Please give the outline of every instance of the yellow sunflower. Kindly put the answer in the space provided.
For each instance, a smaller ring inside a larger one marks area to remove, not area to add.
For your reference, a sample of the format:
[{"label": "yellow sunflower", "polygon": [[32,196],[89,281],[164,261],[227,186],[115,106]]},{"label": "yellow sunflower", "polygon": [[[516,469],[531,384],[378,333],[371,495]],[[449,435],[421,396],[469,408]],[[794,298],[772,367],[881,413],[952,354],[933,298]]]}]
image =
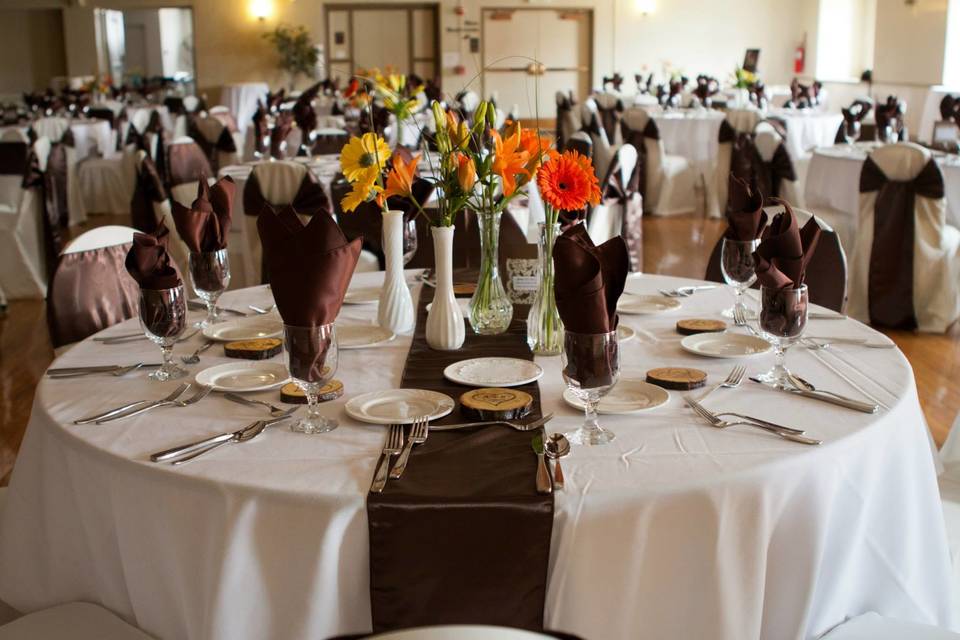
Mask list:
[{"label": "yellow sunflower", "polygon": [[368,181],[361,180],[355,183],[352,190],[342,198],[341,203],[342,209],[346,212],[352,212],[360,205],[370,200],[384,190],[381,186],[375,183],[375,175],[374,178]]},{"label": "yellow sunflower", "polygon": [[360,182],[372,182],[384,167],[391,154],[389,147],[384,139],[373,133],[366,133],[360,138],[354,136],[341,150],[340,161],[343,174],[351,183]]}]

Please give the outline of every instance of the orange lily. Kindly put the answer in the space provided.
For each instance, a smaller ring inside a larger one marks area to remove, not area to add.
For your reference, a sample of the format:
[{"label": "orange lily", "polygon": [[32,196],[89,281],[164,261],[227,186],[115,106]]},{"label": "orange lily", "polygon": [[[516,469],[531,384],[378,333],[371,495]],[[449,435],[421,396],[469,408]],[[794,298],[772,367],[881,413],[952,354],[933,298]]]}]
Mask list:
[{"label": "orange lily", "polygon": [[531,178],[537,172],[545,157],[551,149],[551,139],[540,136],[536,130],[522,130],[520,134],[520,148],[529,153],[529,159],[525,168]]},{"label": "orange lily", "polygon": [[517,187],[516,179],[518,175],[528,177],[530,175],[526,167],[529,157],[529,152],[520,149],[520,130],[503,140],[498,132],[491,130],[491,134],[494,144],[494,158],[490,170],[501,178],[503,194],[508,197],[514,193]]},{"label": "orange lily", "polygon": [[476,167],[471,157],[461,153],[456,153],[457,171],[457,178],[459,186],[465,193],[469,193],[474,187],[476,180]]},{"label": "orange lily", "polygon": [[386,199],[393,196],[412,197],[413,182],[416,175],[420,155],[413,156],[407,161],[399,154],[394,154],[391,168],[387,175],[385,191],[377,195],[378,203],[383,207]]}]

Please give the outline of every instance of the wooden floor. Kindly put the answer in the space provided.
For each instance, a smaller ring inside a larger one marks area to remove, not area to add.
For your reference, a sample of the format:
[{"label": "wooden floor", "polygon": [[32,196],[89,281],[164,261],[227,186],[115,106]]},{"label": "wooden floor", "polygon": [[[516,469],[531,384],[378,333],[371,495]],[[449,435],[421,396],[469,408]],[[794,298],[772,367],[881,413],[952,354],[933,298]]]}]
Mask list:
[{"label": "wooden floor", "polygon": [[[46,329],[45,308],[43,301],[11,302],[6,317],[0,319],[0,486],[6,485],[28,420],[37,382],[54,357]],[[936,442],[942,444],[960,407],[960,330],[955,325],[947,335],[924,335],[907,332],[885,332],[897,343],[913,366],[924,412]],[[701,278],[705,272],[707,257],[726,226],[725,222],[689,216],[644,219],[644,272]],[[124,224],[122,220],[107,216],[92,217],[93,224]]]}]

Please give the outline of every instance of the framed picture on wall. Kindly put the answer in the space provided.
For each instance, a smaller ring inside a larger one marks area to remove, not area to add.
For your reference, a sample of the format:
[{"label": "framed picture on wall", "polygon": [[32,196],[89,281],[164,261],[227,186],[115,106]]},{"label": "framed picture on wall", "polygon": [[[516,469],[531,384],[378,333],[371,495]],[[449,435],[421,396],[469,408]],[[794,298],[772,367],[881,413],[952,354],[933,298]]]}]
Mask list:
[{"label": "framed picture on wall", "polygon": [[747,49],[745,55],[742,67],[745,70],[754,73],[757,71],[758,61],[760,53],[760,49]]}]

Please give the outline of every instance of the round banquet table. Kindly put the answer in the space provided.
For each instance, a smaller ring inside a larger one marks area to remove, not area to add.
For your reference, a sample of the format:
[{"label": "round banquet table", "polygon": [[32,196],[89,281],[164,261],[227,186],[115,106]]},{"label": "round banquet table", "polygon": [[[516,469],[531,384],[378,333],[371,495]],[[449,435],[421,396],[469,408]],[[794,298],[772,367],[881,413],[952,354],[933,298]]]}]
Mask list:
[{"label": "round banquet table", "polygon": [[798,109],[776,108],[762,112],[754,108],[748,109],[732,109],[726,114],[732,126],[739,131],[752,131],[762,118],[778,118],[786,123],[786,134],[785,143],[788,151],[794,162],[807,155],[813,149],[833,144],[843,118],[841,113],[825,111],[821,108],[811,109]]},{"label": "round banquet table", "polygon": [[699,109],[651,113],[651,117],[656,121],[666,153],[684,157],[702,173],[712,169],[716,163],[718,152],[718,137],[720,126],[724,118],[723,112],[713,110]]},{"label": "round banquet table", "polygon": [[[871,142],[852,145],[834,145],[817,149],[813,154],[810,162],[804,191],[806,208],[816,210],[830,209],[838,219],[830,221],[836,226],[847,254],[853,255],[859,223],[859,186],[861,170],[869,152],[878,145]],[[960,156],[934,151],[933,155],[943,174],[947,212],[947,223],[960,229]]]},{"label": "round banquet table", "polygon": [[[741,411],[800,427],[825,441],[821,447],[801,446],[755,430],[713,428],[695,418],[676,391],[662,407],[635,415],[601,417],[618,438],[607,446],[574,449],[563,462],[567,487],[556,494],[545,625],[592,639],[686,638],[813,638],[847,618],[872,610],[891,617],[946,626],[950,625],[950,563],[935,474],[934,454],[909,365],[900,350],[844,348],[832,353],[795,348],[787,355],[791,368],[824,388],[855,395],[851,379],[889,407],[872,416],[788,395],[748,382],[737,390],[719,390],[706,402],[711,409]],[[232,403],[215,394],[189,408],[165,408],[128,420],[76,427],[71,420],[134,399],[162,396],[175,385],[150,382],[143,374],[41,381],[0,524],[0,598],[25,613],[74,599],[99,603],[160,638],[318,638],[370,629],[369,556],[365,498],[384,437],[383,427],[360,424],[345,416],[342,405],[352,395],[397,386],[411,338],[400,336],[381,347],[342,352],[338,372],[347,393],[323,408],[340,419],[339,430],[309,437],[276,426],[251,443],[227,446],[178,468],[148,462],[149,453],[248,424],[266,412]],[[623,377],[642,376],[651,366],[698,366],[718,383],[736,361],[702,358],[682,352],[673,326],[679,317],[715,316],[734,299],[725,287],[683,298],[683,310],[658,316],[622,316],[638,337],[622,344]],[[57,360],[57,366],[157,360],[157,349],[146,341],[107,347],[86,339]],[[563,403],[559,357],[539,357],[543,411],[556,413],[547,431],[571,430],[583,416]],[[885,338],[853,320],[810,320],[808,334]],[[626,290],[641,294],[696,281],[632,274]],[[233,309],[270,302],[266,287],[226,293],[224,302]],[[344,306],[339,320],[373,321],[377,305]],[[770,354],[745,361],[751,376],[771,366]],[[212,348],[193,371],[226,361]],[[376,285],[382,273],[357,274],[354,286]],[[138,328],[133,319],[103,332],[118,335]],[[175,348],[180,355],[193,351],[202,340],[198,336]],[[255,395],[276,402],[277,391]]]},{"label": "round banquet table", "polygon": [[246,82],[224,85],[221,92],[220,103],[228,107],[231,113],[235,116],[240,134],[244,134],[257,109],[258,101],[266,101],[270,86],[262,82]]}]

